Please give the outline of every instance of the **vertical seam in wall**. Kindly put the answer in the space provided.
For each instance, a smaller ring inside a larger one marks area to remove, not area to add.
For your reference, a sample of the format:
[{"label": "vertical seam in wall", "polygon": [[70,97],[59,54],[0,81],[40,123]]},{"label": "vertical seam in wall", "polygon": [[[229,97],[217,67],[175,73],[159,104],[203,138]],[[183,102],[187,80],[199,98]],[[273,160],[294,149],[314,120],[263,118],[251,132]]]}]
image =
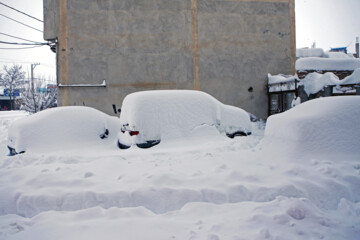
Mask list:
[{"label": "vertical seam in wall", "polygon": [[193,64],[194,90],[200,90],[199,70],[199,54],[198,35],[198,17],[197,4],[197,0],[191,0],[191,7],[192,27],[192,46],[193,60]]},{"label": "vertical seam in wall", "polygon": [[291,73],[294,75],[296,71],[295,69],[296,55],[296,31],[295,12],[295,0],[289,0],[290,14],[290,25],[291,37],[291,41],[290,46],[291,44]]},{"label": "vertical seam in wall", "polygon": [[[60,65],[60,77],[61,75],[60,83],[64,85],[69,85],[68,78],[68,23],[67,1],[68,0],[59,0],[60,17],[59,42]],[[64,106],[68,106],[69,104],[69,89],[67,88],[62,88],[62,105]]]}]

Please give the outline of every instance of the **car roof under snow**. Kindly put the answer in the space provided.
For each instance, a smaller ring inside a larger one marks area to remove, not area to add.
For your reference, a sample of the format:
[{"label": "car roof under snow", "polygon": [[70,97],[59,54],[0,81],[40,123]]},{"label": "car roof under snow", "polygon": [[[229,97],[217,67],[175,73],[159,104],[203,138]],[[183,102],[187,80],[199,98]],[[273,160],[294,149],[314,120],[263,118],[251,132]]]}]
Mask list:
[{"label": "car roof under snow", "polygon": [[185,135],[191,132],[192,130],[200,125],[221,125],[221,122],[233,123],[234,122],[247,128],[249,124],[249,117],[247,113],[241,109],[223,104],[210,95],[201,91],[189,90],[158,90],[156,91],[148,91],[138,92],[130,94],[124,99],[120,119],[123,124],[129,123],[132,127],[146,131],[151,135],[175,135]]}]

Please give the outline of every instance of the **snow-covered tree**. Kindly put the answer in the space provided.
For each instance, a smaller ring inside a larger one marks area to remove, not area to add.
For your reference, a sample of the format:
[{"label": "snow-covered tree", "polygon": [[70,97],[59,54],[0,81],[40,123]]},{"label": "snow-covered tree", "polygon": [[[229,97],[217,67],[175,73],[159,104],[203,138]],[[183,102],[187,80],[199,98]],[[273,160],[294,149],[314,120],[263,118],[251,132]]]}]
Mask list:
[{"label": "snow-covered tree", "polygon": [[14,64],[13,66],[9,67],[5,65],[4,65],[0,75],[0,86],[2,86],[6,89],[10,99],[11,104],[11,108],[10,110],[14,109],[14,107],[13,103],[16,97],[14,93],[15,93],[15,90],[19,89],[24,85],[25,81],[25,71],[22,70],[22,66]]},{"label": "snow-covered tree", "polygon": [[22,91],[20,101],[22,102],[18,102],[21,104],[21,109],[29,112],[34,113],[44,110],[48,108],[55,107],[57,106],[57,90],[58,89],[54,88],[49,89],[45,83],[44,79],[39,79],[33,83],[34,85],[33,87],[29,85]]}]

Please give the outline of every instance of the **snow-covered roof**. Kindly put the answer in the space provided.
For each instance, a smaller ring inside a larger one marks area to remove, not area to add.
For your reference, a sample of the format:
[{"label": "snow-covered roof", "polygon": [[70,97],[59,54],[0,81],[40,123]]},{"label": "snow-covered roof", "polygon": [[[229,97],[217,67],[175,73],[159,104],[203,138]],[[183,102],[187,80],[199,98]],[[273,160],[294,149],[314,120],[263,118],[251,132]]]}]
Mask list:
[{"label": "snow-covered roof", "polygon": [[315,57],[328,57],[327,55],[322,48],[305,48],[301,49],[296,49],[296,57],[300,58]]},{"label": "snow-covered roof", "polygon": [[311,70],[338,71],[353,71],[358,68],[360,68],[360,59],[350,59],[352,58],[346,59],[322,58],[316,57],[315,57],[311,57],[307,58],[302,58],[297,60],[296,63],[296,70],[300,71],[303,70]]},{"label": "snow-covered roof", "polygon": [[329,58],[334,59],[354,59],[354,57],[348,54],[341,52],[326,52],[326,54],[327,54]]}]

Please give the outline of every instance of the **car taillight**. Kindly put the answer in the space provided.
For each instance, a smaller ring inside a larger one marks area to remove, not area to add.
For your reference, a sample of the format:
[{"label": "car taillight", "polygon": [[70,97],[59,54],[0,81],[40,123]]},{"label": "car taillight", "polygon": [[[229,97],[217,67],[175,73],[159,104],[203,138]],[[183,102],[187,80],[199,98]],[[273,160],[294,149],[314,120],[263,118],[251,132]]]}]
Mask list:
[{"label": "car taillight", "polygon": [[130,136],[138,135],[139,133],[139,131],[131,131],[129,132]]}]

